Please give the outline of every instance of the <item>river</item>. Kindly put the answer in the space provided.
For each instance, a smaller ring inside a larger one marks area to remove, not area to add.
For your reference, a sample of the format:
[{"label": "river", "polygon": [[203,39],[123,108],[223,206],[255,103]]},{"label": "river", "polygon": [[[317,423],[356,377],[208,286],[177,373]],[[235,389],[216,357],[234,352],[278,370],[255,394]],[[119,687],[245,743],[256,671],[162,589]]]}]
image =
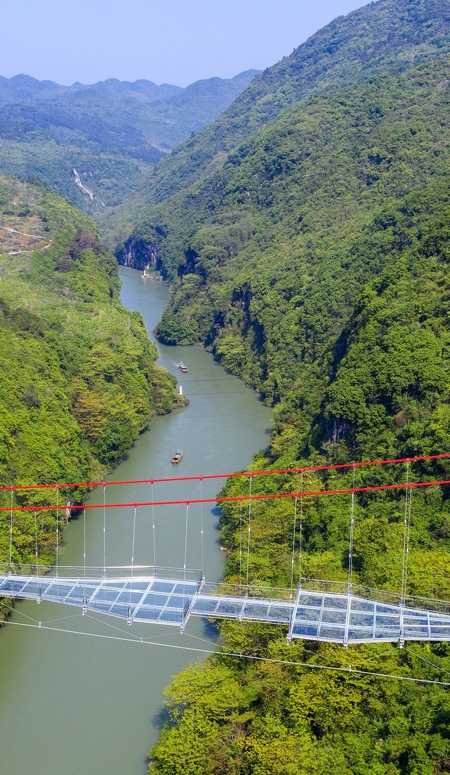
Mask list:
[{"label": "river", "polygon": [[[183,636],[176,628],[159,625],[128,625],[118,620],[85,615],[73,608],[28,601],[19,603],[10,624],[0,634],[0,720],[1,770],[12,775],[95,775],[146,775],[148,748],[156,741],[164,718],[162,691],[174,674],[215,647],[215,631],[201,620],[191,619]],[[160,347],[160,364],[179,377],[190,405],[153,420],[150,430],[141,435],[124,462],[113,471],[108,480],[120,480],[208,474],[235,471],[249,466],[253,453],[268,445],[273,415],[241,381],[225,372],[201,347]],[[220,579],[224,560],[218,543],[218,512],[206,506],[191,506],[187,515],[185,506],[137,509],[134,562],[183,567],[185,520],[189,517],[189,538],[186,555],[188,568],[203,568],[208,581]],[[107,565],[131,563],[133,509],[108,510],[106,538],[104,544],[102,509],[88,511],[87,520],[73,519],[66,530],[60,564],[83,564],[84,533],[86,533],[87,565],[101,565],[106,546]],[[165,283],[141,279],[138,271],[121,267],[121,302],[129,309],[141,311],[150,335],[169,300]],[[106,487],[108,502],[127,502],[215,496],[222,480],[203,483],[159,485],[117,486]],[[175,470],[170,461],[171,454],[180,446],[184,456]],[[189,366],[189,373],[182,376],[175,366],[181,359]],[[97,490],[90,495],[91,502],[101,503],[104,494]],[[201,527],[205,527],[202,550]]]}]

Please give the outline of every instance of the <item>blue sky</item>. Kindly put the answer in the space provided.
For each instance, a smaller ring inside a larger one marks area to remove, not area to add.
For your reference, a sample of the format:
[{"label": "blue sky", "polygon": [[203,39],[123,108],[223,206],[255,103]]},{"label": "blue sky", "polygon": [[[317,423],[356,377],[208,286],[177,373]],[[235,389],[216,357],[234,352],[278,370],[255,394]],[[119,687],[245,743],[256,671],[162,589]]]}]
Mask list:
[{"label": "blue sky", "polygon": [[350,12],[366,4],[367,0],[245,0],[1,0],[2,41],[0,48],[0,75],[7,77],[22,73],[68,85],[74,82],[91,83],[111,77],[132,81],[143,78],[159,83],[165,82],[184,86],[197,80],[214,76],[231,77],[244,70],[253,68],[264,69],[290,53],[316,31],[336,17]]}]

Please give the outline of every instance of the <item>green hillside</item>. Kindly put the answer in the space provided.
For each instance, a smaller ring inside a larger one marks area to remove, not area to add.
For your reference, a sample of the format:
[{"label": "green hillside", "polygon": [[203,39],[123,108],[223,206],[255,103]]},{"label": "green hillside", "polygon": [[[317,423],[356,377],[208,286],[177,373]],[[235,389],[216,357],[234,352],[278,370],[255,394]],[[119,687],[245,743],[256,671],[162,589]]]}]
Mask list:
[{"label": "green hillside", "polygon": [[[148,176],[152,166],[182,140],[218,116],[252,79],[256,71],[248,71],[230,79],[213,78],[195,83],[183,89],[165,84],[158,86],[149,81],[123,82],[113,79],[90,86],[78,84],[68,87],[23,76],[0,80],[0,169],[3,173],[29,179],[41,179],[89,214],[96,216],[130,196]],[[77,184],[74,169],[79,174],[81,185]]]},{"label": "green hillside", "polygon": [[[254,78],[252,82],[219,118],[207,126],[193,138],[188,138],[158,164],[152,175],[151,182],[127,202],[127,208],[119,208],[115,214],[116,221],[127,221],[127,210],[143,215],[145,205],[149,207],[164,200],[218,169],[222,169],[228,154],[241,146],[296,103],[333,88],[365,80],[372,75],[399,73],[450,51],[450,8],[447,0],[405,0],[402,4],[395,0],[384,0],[366,6],[329,24],[296,49],[292,54]],[[112,228],[112,214],[105,219],[108,227]]]},{"label": "green hillside", "polygon": [[[48,188],[0,177],[0,366],[0,478],[2,485],[36,483],[96,481],[120,460],[141,431],[147,427],[153,414],[169,412],[176,400],[175,379],[155,365],[156,349],[149,341],[140,314],[126,312],[118,300],[119,283],[115,259],[102,248],[92,221]],[[33,526],[25,519],[15,525],[15,561],[29,562],[34,560],[35,543]],[[43,561],[51,561],[55,537],[55,512],[43,512],[39,530],[40,555]],[[9,557],[9,517],[0,518],[0,562]],[[1,505],[9,505],[10,493],[1,494]],[[25,491],[18,496],[20,503],[27,503],[30,496]]]},{"label": "green hillside", "polygon": [[[224,131],[230,150],[219,158],[212,138],[225,126],[223,117],[158,165],[154,178],[162,201],[150,209],[122,248],[121,261],[153,260],[172,282],[172,302],[157,331],[164,343],[203,343],[231,370],[257,389],[275,409],[276,427],[269,450],[255,457],[254,468],[285,467],[434,454],[450,449],[449,272],[449,35],[450,5],[427,0],[382,0],[331,24],[280,64],[257,78],[225,115],[242,116],[242,125]],[[373,645],[347,649],[315,643],[285,643],[285,632],[263,626],[223,623],[223,652],[248,655],[248,660],[220,654],[181,673],[167,693],[171,720],[152,752],[151,773],[249,773],[432,775],[450,771],[447,686],[450,652],[448,644]],[[356,498],[353,579],[364,586],[400,591],[403,526],[408,505],[402,493],[365,494]],[[413,493],[407,593],[450,600],[450,508],[448,488],[427,488]],[[303,504],[302,576],[347,581],[350,498],[310,499]],[[292,564],[293,503],[284,501],[253,507],[248,571],[250,583],[289,587]],[[222,540],[227,550],[226,581],[241,583],[242,516],[239,504],[226,505],[221,516]],[[355,473],[357,486],[404,481],[404,469]],[[328,479],[310,472],[292,481],[278,475],[276,489],[321,489]],[[277,96],[256,128],[251,125],[258,108],[257,86],[266,83]],[[412,466],[412,477],[450,478],[448,462]],[[249,489],[233,478],[225,493],[244,496]],[[335,473],[336,486],[352,487],[352,473]],[[381,677],[385,674],[437,682],[430,685]],[[245,140],[243,124],[253,127]],[[281,107],[283,79],[287,98]]]},{"label": "green hillside", "polygon": [[[167,237],[161,237],[160,258],[170,277],[180,273],[172,305],[159,327],[159,335],[165,343],[205,341],[228,367],[264,393],[267,400],[278,402],[297,379],[315,381],[314,373],[330,376],[333,349],[351,315],[362,287],[390,265],[397,251],[396,229],[404,230],[406,244],[412,244],[429,202],[443,210],[448,182],[448,149],[441,136],[447,121],[449,99],[447,88],[439,89],[448,72],[447,60],[410,71],[399,78],[385,76],[370,83],[312,100],[298,112],[292,111],[260,134],[243,152],[232,157],[209,186],[176,198],[166,208]],[[177,252],[177,235],[184,239],[184,250]]]}]

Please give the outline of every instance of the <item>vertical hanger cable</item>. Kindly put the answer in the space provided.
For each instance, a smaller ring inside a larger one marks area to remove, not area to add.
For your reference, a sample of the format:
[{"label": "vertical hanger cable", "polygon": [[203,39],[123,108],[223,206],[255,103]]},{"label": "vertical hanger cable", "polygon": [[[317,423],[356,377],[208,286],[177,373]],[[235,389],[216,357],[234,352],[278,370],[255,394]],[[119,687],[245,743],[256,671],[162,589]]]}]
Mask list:
[{"label": "vertical hanger cable", "polygon": [[103,577],[106,578],[106,484],[107,483],[103,482],[103,539]]},{"label": "vertical hanger cable", "polygon": [[13,497],[14,489],[11,485],[10,490],[10,527],[9,534],[10,532],[9,539],[9,573],[11,573],[12,564],[13,542]]},{"label": "vertical hanger cable", "polygon": [[204,479],[200,478],[200,501],[201,499],[200,507],[200,523],[201,545],[201,567],[202,577],[204,574],[204,534],[203,511],[203,480]]},{"label": "vertical hanger cable", "polygon": [[251,526],[251,508],[252,502],[251,498],[252,492],[252,473],[249,476],[249,497],[248,516],[247,539],[247,551],[246,574],[246,583],[247,593],[248,595],[249,579],[249,568],[250,548]]},{"label": "vertical hanger cable", "polygon": [[354,533],[354,520],[355,498],[355,494],[354,490],[355,486],[355,467],[353,464],[352,490],[351,495],[350,526],[349,537],[348,575],[348,594],[351,595],[353,591],[353,555]]},{"label": "vertical hanger cable", "polygon": [[302,559],[303,527],[303,471],[301,471],[300,482],[300,503],[299,526],[299,548],[298,571],[298,584],[300,587],[302,576]]},{"label": "vertical hanger cable", "polygon": [[297,496],[295,496],[294,501],[294,512],[293,531],[292,546],[291,567],[290,590],[290,599],[292,599],[293,593],[294,568],[295,560],[295,547],[296,533],[297,511]]},{"label": "vertical hanger cable", "polygon": [[59,485],[56,485],[56,548],[55,552],[56,558],[55,568],[56,578],[59,574]]},{"label": "vertical hanger cable", "polygon": [[154,573],[156,570],[156,551],[155,528],[155,518],[154,495],[154,484],[151,480],[151,489],[152,511],[152,525],[153,547],[153,561]]}]

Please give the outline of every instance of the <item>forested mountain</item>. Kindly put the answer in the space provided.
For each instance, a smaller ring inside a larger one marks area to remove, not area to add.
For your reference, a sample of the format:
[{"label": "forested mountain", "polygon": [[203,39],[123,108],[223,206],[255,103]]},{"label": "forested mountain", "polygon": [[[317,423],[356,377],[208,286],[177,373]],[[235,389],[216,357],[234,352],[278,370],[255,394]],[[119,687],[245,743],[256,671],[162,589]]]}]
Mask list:
[{"label": "forested mountain", "polygon": [[[290,55],[255,77],[251,83],[219,118],[207,126],[195,138],[188,138],[157,166],[153,172],[150,185],[140,191],[127,202],[127,208],[142,213],[145,207],[162,201],[219,168],[223,170],[226,154],[244,144],[264,127],[298,102],[336,87],[354,83],[376,74],[398,73],[450,51],[450,10],[447,0],[406,0],[401,4],[396,0],[384,0],[384,3],[371,3],[345,17],[340,17],[314,35]],[[121,221],[126,219],[125,208],[120,208],[114,216]],[[113,218],[107,216],[107,225]]]},{"label": "forested mountain", "polygon": [[[450,149],[443,140],[448,120],[449,97],[446,82],[448,62],[425,64],[398,77],[388,76],[309,101],[299,113],[288,113],[261,133],[255,141],[229,159],[225,168],[209,184],[186,196],[178,195],[166,208],[164,221],[155,221],[155,230],[166,228],[168,236],[160,238],[160,258],[170,277],[180,274],[172,306],[159,326],[159,335],[165,343],[205,341],[231,370],[240,374],[263,393],[267,400],[279,402],[299,379],[303,387],[302,418],[308,424],[319,409],[325,387],[345,349],[342,338],[354,315],[355,304],[366,284],[391,270],[398,255],[405,261],[405,248],[423,253],[426,229],[436,230],[433,219],[445,223]],[[389,450],[380,448],[376,454],[390,454]]]},{"label": "forested mountain", "polygon": [[[174,378],[155,365],[156,349],[149,341],[140,314],[126,312],[118,300],[119,283],[115,259],[103,249],[91,220],[45,186],[28,184],[1,176],[0,181],[0,478],[2,485],[97,480],[119,460],[155,414],[168,412],[177,400]],[[15,529],[15,562],[33,561],[35,541],[33,528],[25,518]],[[42,513],[39,538],[43,562],[52,560],[55,536],[55,512]],[[0,535],[0,562],[9,557],[9,522],[2,514]],[[30,496],[25,491],[16,496],[24,504]],[[9,494],[2,493],[1,504],[9,503]]]},{"label": "forested mountain", "polygon": [[131,83],[112,79],[89,86],[78,84],[66,87],[47,81],[42,82],[25,75],[0,80],[0,168],[3,173],[29,179],[41,179],[85,211],[94,215],[130,196],[146,177],[154,164],[187,136],[198,131],[222,112],[252,79],[257,71],[248,71],[230,79],[213,78],[197,82],[185,88],[141,80]]},{"label": "forested mountain", "polygon": [[[269,451],[255,458],[255,468],[303,466],[446,452],[450,449],[449,274],[450,163],[449,154],[450,53],[449,48],[450,4],[428,0],[381,0],[329,25],[286,59],[257,78],[222,117],[157,165],[150,197],[162,200],[149,210],[118,255],[126,262],[153,262],[173,282],[173,302],[157,329],[166,343],[199,342],[211,349],[226,367],[257,388],[276,409],[276,428]],[[441,681],[450,669],[448,645],[366,646],[345,650],[321,644],[285,643],[284,634],[259,625],[221,624],[225,652],[249,655],[249,660],[217,656],[182,673],[168,692],[171,721],[153,752],[152,773],[251,773],[429,775],[450,771],[447,688],[383,679],[372,672]],[[354,580],[369,587],[400,590],[405,495],[378,493],[356,499]],[[419,596],[449,599],[450,507],[447,490],[430,487],[414,493],[408,571],[408,592]],[[348,568],[349,499],[304,501],[303,576],[346,581]],[[285,501],[253,508],[248,577],[252,583],[289,587],[292,557],[292,505]],[[222,515],[222,538],[228,551],[226,580],[240,584],[241,517],[238,505],[226,505]],[[359,486],[403,479],[406,471],[366,474],[362,468],[355,476]],[[414,465],[413,476],[449,478],[448,463]],[[297,479],[296,490],[323,488],[325,480],[314,472]],[[245,496],[244,486],[234,479],[227,485],[226,493]],[[279,475],[276,489],[292,488],[292,482]],[[351,474],[337,474],[340,485],[351,487]],[[351,668],[367,671],[365,676],[352,674]],[[266,655],[274,662],[251,662]]]}]

